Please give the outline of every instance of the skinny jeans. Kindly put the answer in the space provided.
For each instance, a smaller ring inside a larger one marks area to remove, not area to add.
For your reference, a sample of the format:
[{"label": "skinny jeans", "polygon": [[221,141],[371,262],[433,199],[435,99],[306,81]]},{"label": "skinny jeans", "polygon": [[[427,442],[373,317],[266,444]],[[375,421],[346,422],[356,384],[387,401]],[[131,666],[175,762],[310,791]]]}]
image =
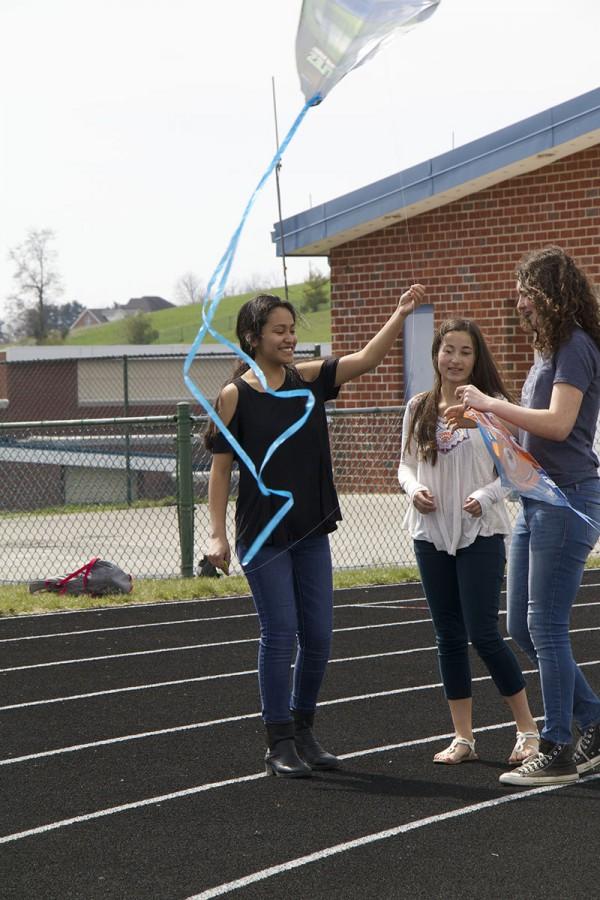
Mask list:
[{"label": "skinny jeans", "polygon": [[[598,537],[598,530],[588,524],[571,509],[522,497],[522,507],[514,528],[509,557],[507,585],[508,631],[518,645],[539,668],[545,718],[542,736],[553,743],[566,744],[572,742],[572,724],[574,720],[581,730],[600,722],[600,701],[574,661],[569,634],[570,613],[582,578],[585,562]],[[600,479],[592,478],[562,489],[572,506],[600,524]]]},{"label": "skinny jeans", "polygon": [[[333,621],[333,596],[331,556],[328,535],[310,536],[282,547],[269,546],[261,548],[243,569],[249,583],[260,624],[258,671],[263,721],[267,723],[283,723],[291,720],[290,710],[314,711],[330,653]],[[243,558],[246,548],[238,543],[236,550],[239,558]],[[293,679],[290,670],[293,661]]]},{"label": "skinny jeans", "polygon": [[499,633],[498,626],[500,596],[506,557],[503,535],[498,534],[488,537],[478,536],[472,544],[457,551],[456,556],[437,550],[431,542],[420,540],[414,540],[415,553],[427,602],[431,612],[437,643],[439,666],[445,693],[448,701],[472,697],[471,673],[468,648],[469,640],[487,668],[501,696],[512,696],[525,688],[525,681],[515,655]]}]

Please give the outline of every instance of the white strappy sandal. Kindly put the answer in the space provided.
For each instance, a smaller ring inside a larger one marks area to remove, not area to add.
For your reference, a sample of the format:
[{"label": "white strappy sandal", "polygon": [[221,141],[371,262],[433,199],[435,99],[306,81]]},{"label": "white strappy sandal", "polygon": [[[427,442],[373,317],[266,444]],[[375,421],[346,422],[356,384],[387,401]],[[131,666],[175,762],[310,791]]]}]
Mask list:
[{"label": "white strappy sandal", "polygon": [[[521,732],[517,730],[516,735],[516,742],[508,761],[508,765],[521,765],[539,754],[539,750],[540,737],[538,732]],[[515,754],[521,754],[517,758]]]},{"label": "white strappy sandal", "polygon": [[[433,761],[435,763],[450,765],[454,765],[470,761],[478,760],[479,758],[475,750],[475,740],[472,741],[456,736],[448,747],[434,756]],[[467,748],[466,752],[461,748]]]}]

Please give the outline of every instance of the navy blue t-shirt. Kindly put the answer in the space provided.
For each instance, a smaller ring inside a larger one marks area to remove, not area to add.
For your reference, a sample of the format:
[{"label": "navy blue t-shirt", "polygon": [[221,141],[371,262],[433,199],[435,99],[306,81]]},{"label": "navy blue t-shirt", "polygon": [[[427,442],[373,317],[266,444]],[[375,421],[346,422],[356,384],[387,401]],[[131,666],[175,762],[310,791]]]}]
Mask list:
[{"label": "navy blue t-shirt", "polygon": [[600,402],[600,351],[593,339],[581,328],[576,327],[571,335],[558,349],[552,357],[539,357],[532,367],[523,386],[521,400],[523,407],[538,409],[548,409],[554,384],[565,383],[574,386],[583,393],[581,407],[572,431],[564,441],[553,441],[535,436],[525,431],[520,431],[519,442],[537,461],[560,488],[597,476],[599,461],[593,447]]},{"label": "navy blue t-shirt", "polygon": [[[292,491],[294,504],[265,543],[280,546],[309,535],[313,536],[334,531],[342,517],[334,484],[325,406],[325,402],[336,397],[339,391],[335,384],[338,358],[329,358],[324,360],[316,380],[305,382],[296,369],[289,368],[280,391],[302,388],[310,390],[315,398],[315,405],[305,424],[276,450],[263,471],[263,481],[268,488]],[[237,408],[228,428],[252,460],[258,470],[271,443],[305,413],[306,398],[278,398],[252,388],[242,377],[233,381],[238,390]],[[244,463],[240,462],[239,492],[236,508],[236,539],[248,547],[286,500],[279,496],[264,496],[259,490],[255,479]],[[231,446],[220,433],[213,440],[213,453],[233,452]]]}]

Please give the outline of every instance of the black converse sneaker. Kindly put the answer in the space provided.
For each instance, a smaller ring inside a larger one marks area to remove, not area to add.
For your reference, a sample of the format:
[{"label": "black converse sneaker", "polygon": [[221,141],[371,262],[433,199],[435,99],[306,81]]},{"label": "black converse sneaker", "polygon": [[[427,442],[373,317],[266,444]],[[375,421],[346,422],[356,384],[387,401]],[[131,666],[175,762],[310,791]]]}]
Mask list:
[{"label": "black converse sneaker", "polygon": [[573,759],[579,774],[582,774],[600,765],[600,723],[582,731],[576,746]]},{"label": "black converse sneaker", "polygon": [[540,742],[540,752],[515,770],[501,774],[499,780],[502,784],[520,786],[533,786],[574,782],[578,780],[579,774],[573,759],[573,749],[571,744],[555,744],[542,738]]}]

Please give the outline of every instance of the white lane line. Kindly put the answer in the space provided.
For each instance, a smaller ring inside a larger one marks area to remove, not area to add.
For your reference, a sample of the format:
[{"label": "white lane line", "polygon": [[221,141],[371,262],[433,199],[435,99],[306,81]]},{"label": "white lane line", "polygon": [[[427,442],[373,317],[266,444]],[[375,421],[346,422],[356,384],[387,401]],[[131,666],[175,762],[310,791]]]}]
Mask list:
[{"label": "white lane line", "polygon": [[[62,616],[79,615],[88,615],[92,614],[99,615],[117,613],[132,610],[152,610],[157,608],[172,607],[195,604],[223,603],[241,601],[252,604],[252,598],[249,594],[217,597],[195,598],[180,600],[170,600],[145,603],[135,603],[129,602],[122,604],[116,604],[112,606],[92,607],[85,609],[74,609],[58,610],[29,614],[20,614],[2,617],[2,621],[25,621]],[[421,592],[422,588],[419,582],[400,582],[395,586],[405,588],[414,586],[415,590]],[[375,588],[388,587],[390,585],[365,585],[363,590],[368,591]],[[343,588],[336,590],[337,594],[355,590],[359,588]],[[335,604],[336,608],[340,606],[351,606],[355,604]]]},{"label": "white lane line", "polygon": [[[198,722],[140,733],[136,733],[63,747],[20,756],[0,759],[0,766],[9,765],[105,746],[184,732],[251,719],[260,718],[260,713],[255,712],[250,714],[245,714]],[[443,683],[436,683],[399,688],[385,691],[356,695],[321,701],[318,707],[349,703],[441,688]],[[486,681],[491,681],[491,676],[480,676],[472,679],[473,682]],[[523,671],[523,675],[536,673],[537,669]],[[579,665],[591,665],[600,664],[599,660]]]},{"label": "white lane line", "polygon": [[[25,830],[0,837],[0,844],[6,844],[73,825],[79,824],[133,810],[174,800],[181,799],[209,791],[256,780],[266,777],[264,771],[221,781],[197,786],[186,789],[88,813]],[[384,752],[388,752],[449,739],[453,733],[448,733],[375,748],[369,748],[344,755],[340,758],[349,759]],[[475,729],[476,733],[514,727],[514,722],[504,722]],[[592,775],[581,778],[582,782],[592,781],[600,775]],[[523,796],[539,793],[540,789],[529,789]],[[541,789],[543,791],[558,786],[548,786]],[[503,802],[505,798],[497,798]],[[408,823],[414,827],[416,823]],[[511,793],[512,797],[519,796]],[[452,813],[458,814],[459,810]]]},{"label": "white lane line", "polygon": [[[40,706],[133,692],[150,690],[174,686],[253,675],[257,675],[257,669],[252,669],[201,676],[184,679],[179,679],[154,683],[149,683],[99,691],[41,699],[19,703],[0,706],[0,712],[31,707]],[[433,651],[437,649],[437,644],[431,646],[373,653],[348,657],[330,659],[329,664],[352,662],[411,654],[413,653]],[[568,633],[585,633],[595,630],[600,630],[600,627],[587,627],[578,629],[570,629]],[[512,642],[512,637],[504,637],[505,642]]]},{"label": "white lane line", "polygon": [[[0,643],[13,643],[21,641],[49,639],[81,636],[151,628],[160,628],[169,626],[193,624],[208,622],[218,622],[236,619],[250,618],[257,619],[256,611],[251,613],[231,614],[218,616],[189,618],[119,626],[110,626],[91,629],[82,629],[64,632],[58,632],[0,638]],[[422,598],[411,598],[406,600],[376,601],[358,603],[336,604],[335,609],[375,608],[384,607],[388,603],[401,604],[412,603]]]},{"label": "white lane line", "polygon": [[[84,629],[62,632],[58,632],[0,638],[0,644],[15,643],[22,641],[44,640],[60,638],[107,634],[115,632],[133,631],[151,628],[159,628],[208,622],[219,622],[231,620],[249,618],[256,619],[256,612],[179,619],[119,626],[110,626],[91,629]],[[369,601],[335,605],[335,610],[346,609],[392,609],[401,608],[407,604],[425,600],[424,596],[415,598]],[[574,608],[580,608],[600,605],[600,601],[574,603]],[[410,608],[429,611],[427,605]],[[500,615],[506,615],[506,610],[500,610]],[[0,621],[1,628],[1,622],[7,620],[3,617]]]},{"label": "white lane line", "polygon": [[4,673],[59,666],[101,661],[122,658],[173,652],[194,650],[212,647],[221,647],[240,644],[257,642],[258,638],[249,638],[222,642],[204,643],[140,651],[133,651],[128,653],[108,654],[84,658],[77,658],[4,668],[0,669],[0,673]]},{"label": "white lane line", "polygon": [[[173,793],[126,804],[93,813],[56,822],[46,826],[18,833],[18,837],[10,835],[0,839],[0,843],[5,842],[12,838],[17,839],[68,825],[86,821],[95,818],[146,806],[153,803],[159,803],[166,799],[176,799],[205,791],[216,789],[264,777],[264,771],[248,776],[243,776],[198,786]],[[454,736],[452,732],[393,744],[370,748],[340,755],[340,759],[350,759],[394,750],[398,750],[449,739]],[[474,729],[477,733],[500,729],[514,726],[514,722],[503,722]]]},{"label": "white lane line", "polygon": [[18,621],[57,617],[65,617],[73,615],[99,615],[130,610],[150,610],[157,608],[196,604],[205,604],[217,602],[233,602],[238,601],[253,602],[250,594],[217,597],[193,598],[181,600],[167,600],[151,602],[142,602],[138,603],[130,602],[108,606],[91,607],[84,609],[72,609],[58,610],[28,614],[18,614],[10,616],[3,616],[1,621]]},{"label": "white lane line", "polygon": [[[15,704],[0,706],[0,712],[4,711],[71,701],[80,700],[103,696],[188,684],[257,674],[257,669],[201,676],[185,679],[174,680],[156,683],[152,683],[85,693],[31,701]],[[437,645],[431,646],[368,654],[350,657],[330,659],[328,664],[343,663],[423,652],[437,650]]]},{"label": "white lane line", "polygon": [[[82,658],[76,658],[10,667],[0,668],[0,673],[5,673],[76,664],[159,654],[179,652],[218,647],[225,647],[247,643],[258,643],[259,637],[240,639],[221,642],[212,642],[164,648],[104,655]],[[402,627],[415,624],[431,623],[430,617],[422,619],[354,626],[333,629],[333,634],[396,627]],[[569,633],[588,632],[600,630],[600,626],[592,626],[576,629],[571,629]]]},{"label": "white lane line", "polygon": [[212,622],[246,618],[256,618],[256,612],[250,613],[234,614],[212,617],[201,617],[185,619],[160,621],[148,623],[142,623],[131,625],[100,627],[95,629],[86,629],[63,632],[48,633],[6,638],[0,638],[0,643],[7,643],[31,640],[38,640],[88,635],[110,633],[118,631],[122,631],[164,627],[169,626],[192,624],[203,622]]},{"label": "white lane line", "polygon": [[[184,605],[242,601],[251,603],[251,596],[247,594],[218,597],[195,598],[180,600],[158,601],[151,603],[127,603],[119,605],[82,609],[57,610],[49,612],[30,614],[21,614],[9,616],[2,616],[2,621],[24,621],[61,616],[116,613],[132,610],[161,608],[166,606],[173,607]],[[405,588],[409,585],[414,585],[415,589],[421,592],[422,588],[419,582],[400,582],[397,586]],[[580,585],[579,590],[589,588],[600,587],[600,582],[587,582]],[[365,585],[364,590],[372,590],[385,586],[381,585]],[[410,599],[423,599],[422,593],[417,597],[406,600],[410,603]],[[352,590],[356,588],[345,588],[338,591]],[[353,606],[358,604],[342,604],[348,606]],[[378,603],[388,601],[372,601]],[[337,609],[341,604],[335,604]],[[502,595],[507,594],[504,589]],[[400,602],[396,600],[388,602]]]},{"label": "white lane line", "polygon": [[[568,784],[557,784],[532,788],[435,815],[406,823],[398,826],[325,848],[320,850],[253,873],[246,876],[191,896],[186,900],[208,900],[290,871],[312,863],[320,862],[328,858],[381,841],[396,837],[425,827],[497,807],[506,804],[564,788]],[[595,774],[581,780],[586,783],[600,778],[600,774]]]},{"label": "white lane line", "polygon": [[[64,632],[57,632],[1,638],[0,643],[7,643],[31,640],[37,640],[70,637],[151,628],[161,628],[167,626],[193,624],[205,622],[217,622],[236,619],[251,618],[257,619],[256,611],[248,613],[223,615],[160,621],[119,626],[109,626],[92,629],[82,629]],[[335,604],[335,610],[344,609],[365,608],[383,606],[388,603],[401,604],[411,603],[424,598],[411,598],[403,600],[398,599],[391,601],[377,601],[341,604]],[[0,621],[0,626],[7,619],[3,617]]]},{"label": "white lane line", "polygon": [[[58,666],[125,658],[174,652],[178,652],[215,647],[225,647],[247,643],[258,643],[259,637],[241,639],[218,642],[211,642],[140,651],[136,651],[114,654],[108,654],[84,658],[76,658],[10,667],[0,669],[0,673],[5,673]],[[422,619],[354,626],[333,629],[333,634],[355,631],[361,631],[384,628],[401,627],[408,625],[430,622],[430,618]]]},{"label": "white lane line", "polygon": [[[184,732],[218,725],[227,724],[260,717],[260,713],[251,713],[198,722],[162,729],[126,735],[49,750],[0,760],[0,766],[8,765],[90,749],[122,743]],[[408,687],[384,691],[320,701],[319,707],[356,702],[436,689],[443,687],[442,682]],[[577,664],[581,667],[591,666],[600,664],[600,659]],[[472,678],[473,682],[491,681],[491,676],[481,676]],[[523,670],[523,675],[529,675],[537,673],[537,669]]]},{"label": "white lane line", "polygon": [[0,844],[6,844],[34,836],[47,833],[68,826],[87,822],[119,813],[141,808],[172,800],[179,799],[220,787],[251,781],[266,777],[265,772],[231,779],[226,781],[203,785],[188,789],[141,800],[115,807],[58,821],[34,828],[0,837]]},{"label": "white lane line", "polygon": [[[386,605],[383,603],[361,604],[357,604],[357,606],[363,609],[379,609],[392,610],[401,608],[398,604],[405,602],[403,601],[394,601],[394,605]],[[429,611],[429,606],[411,606],[409,610],[420,610]]]}]

